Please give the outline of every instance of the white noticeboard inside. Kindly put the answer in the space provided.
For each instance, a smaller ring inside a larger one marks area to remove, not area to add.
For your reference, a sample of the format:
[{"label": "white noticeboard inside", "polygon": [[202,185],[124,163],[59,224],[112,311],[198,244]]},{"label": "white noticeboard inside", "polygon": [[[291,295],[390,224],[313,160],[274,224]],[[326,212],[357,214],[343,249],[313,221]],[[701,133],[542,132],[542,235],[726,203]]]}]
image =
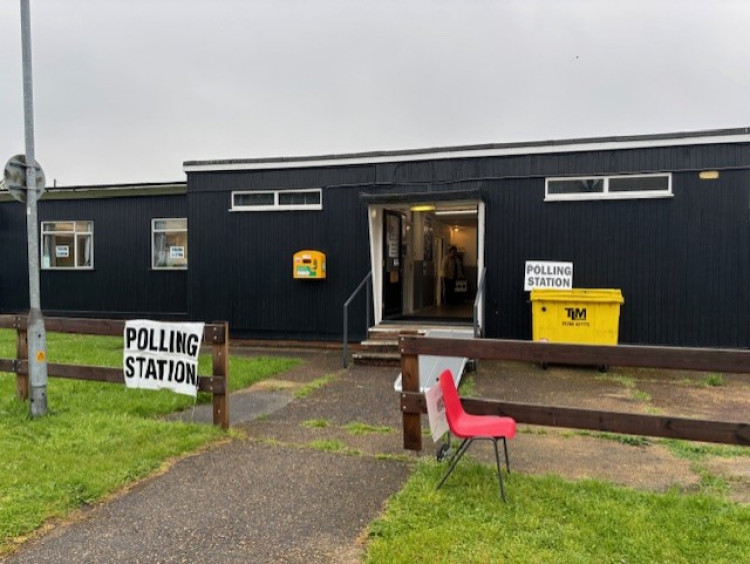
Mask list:
[{"label": "white noticeboard inside", "polygon": [[59,245],[55,247],[55,254],[56,258],[68,258],[69,256],[69,246],[65,245]]},{"label": "white noticeboard inside", "polygon": [[170,259],[185,259],[185,246],[171,246],[169,249]]},{"label": "white noticeboard inside", "polygon": [[197,362],[204,330],[204,323],[167,323],[144,320],[134,320],[126,322],[124,333],[123,369],[126,387],[131,388],[139,388],[155,390],[168,389],[178,393],[196,397],[198,386]]},{"label": "white noticeboard inside", "polygon": [[525,264],[524,273],[524,291],[530,291],[534,289],[559,289],[561,290],[572,289],[573,285],[573,262],[537,261],[527,260]]}]

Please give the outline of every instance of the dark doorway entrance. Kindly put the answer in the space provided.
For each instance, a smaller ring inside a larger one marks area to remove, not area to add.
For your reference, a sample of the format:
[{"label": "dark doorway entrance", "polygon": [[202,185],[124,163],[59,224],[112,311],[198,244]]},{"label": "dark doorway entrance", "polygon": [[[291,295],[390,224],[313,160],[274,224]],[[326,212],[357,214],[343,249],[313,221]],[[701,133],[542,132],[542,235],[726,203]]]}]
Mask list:
[{"label": "dark doorway entrance", "polygon": [[384,251],[383,294],[383,318],[386,319],[401,316],[403,307],[403,268],[402,245],[402,214],[386,210],[384,214],[384,227],[383,232],[384,236],[383,247]]}]

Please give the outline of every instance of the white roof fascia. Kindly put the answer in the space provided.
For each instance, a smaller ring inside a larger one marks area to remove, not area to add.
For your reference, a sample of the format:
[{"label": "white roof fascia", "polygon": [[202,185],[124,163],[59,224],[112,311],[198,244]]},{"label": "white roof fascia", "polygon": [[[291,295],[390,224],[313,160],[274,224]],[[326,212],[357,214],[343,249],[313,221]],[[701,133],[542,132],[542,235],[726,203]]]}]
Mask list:
[{"label": "white roof fascia", "polygon": [[264,159],[249,161],[224,161],[188,162],[182,167],[185,172],[231,171],[325,167],[351,165],[450,159],[493,157],[614,150],[712,144],[733,144],[750,142],[750,134],[643,139],[629,141],[575,142],[568,144],[561,143],[533,146],[526,145],[488,148],[456,148],[444,151],[438,150],[421,152],[417,151],[406,154],[357,154],[325,157]]}]

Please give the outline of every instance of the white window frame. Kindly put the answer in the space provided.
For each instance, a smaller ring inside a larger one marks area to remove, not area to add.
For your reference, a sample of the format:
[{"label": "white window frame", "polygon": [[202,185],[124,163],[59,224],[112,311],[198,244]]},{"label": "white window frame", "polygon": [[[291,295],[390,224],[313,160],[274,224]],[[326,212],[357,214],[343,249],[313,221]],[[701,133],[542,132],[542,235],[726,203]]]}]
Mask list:
[{"label": "white window frame", "polygon": [[[60,220],[40,221],[41,238],[40,236],[40,260],[41,270],[66,270],[70,271],[79,270],[94,270],[94,220]],[[45,265],[44,254],[45,244],[45,236],[64,235],[73,237],[73,266],[58,266],[49,264]],[[82,266],[78,266],[78,244],[79,238],[88,237],[90,240],[90,258],[89,265]],[[46,225],[60,223],[73,223],[73,231],[45,231],[44,226]],[[84,231],[78,231],[77,224],[82,224],[85,223],[91,224],[90,230]]]},{"label": "white window frame", "polygon": [[[323,202],[322,189],[317,188],[315,189],[272,190],[254,191],[233,191],[231,194],[231,206],[230,211],[288,211],[311,210],[323,210]],[[280,194],[300,194],[303,193],[319,193],[319,204],[302,204],[286,205],[278,203]],[[273,194],[273,203],[262,205],[239,205],[235,204],[235,195],[245,195],[247,194],[257,195],[260,194]]]},{"label": "white window frame", "polygon": [[[601,200],[645,199],[673,197],[672,186],[672,173],[655,173],[651,174],[617,175],[599,176],[557,177],[550,177],[545,179],[545,201],[566,201]],[[655,177],[664,177],[668,178],[666,190],[617,191],[609,192],[609,180],[616,179],[653,178]],[[565,194],[549,194],[549,182],[560,181],[575,181],[578,180],[603,180],[603,191]]]},{"label": "white window frame", "polygon": [[[159,266],[155,264],[155,233],[181,233],[183,232],[187,234],[188,230],[188,219],[184,217],[177,218],[152,218],[151,223],[151,270],[164,270],[168,271],[181,270],[188,270],[188,264],[181,266]],[[157,230],[155,226],[157,221],[176,221],[179,220],[185,220],[185,228],[183,229],[172,228],[168,229],[159,229]],[[185,258],[189,262],[189,256]]]}]

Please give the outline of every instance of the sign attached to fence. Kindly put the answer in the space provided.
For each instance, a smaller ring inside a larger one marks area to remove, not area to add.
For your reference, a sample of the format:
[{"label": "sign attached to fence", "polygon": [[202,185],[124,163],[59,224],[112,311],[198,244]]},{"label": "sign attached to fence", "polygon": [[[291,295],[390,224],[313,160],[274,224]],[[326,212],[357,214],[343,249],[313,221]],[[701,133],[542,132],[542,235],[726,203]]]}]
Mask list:
[{"label": "sign attached to fence", "polygon": [[572,289],[573,281],[573,262],[529,261],[525,262],[524,283],[524,291],[528,291],[545,288],[554,289]]},{"label": "sign attached to fence", "polygon": [[198,380],[197,364],[205,323],[169,323],[144,320],[126,321],[124,332],[123,368],[126,386],[130,388],[159,389],[168,389],[181,394],[197,396]]},{"label": "sign attached to fence", "polygon": [[426,391],[425,398],[431,434],[434,442],[438,442],[444,434],[449,431],[449,426],[447,421],[442,393],[439,382]]}]

